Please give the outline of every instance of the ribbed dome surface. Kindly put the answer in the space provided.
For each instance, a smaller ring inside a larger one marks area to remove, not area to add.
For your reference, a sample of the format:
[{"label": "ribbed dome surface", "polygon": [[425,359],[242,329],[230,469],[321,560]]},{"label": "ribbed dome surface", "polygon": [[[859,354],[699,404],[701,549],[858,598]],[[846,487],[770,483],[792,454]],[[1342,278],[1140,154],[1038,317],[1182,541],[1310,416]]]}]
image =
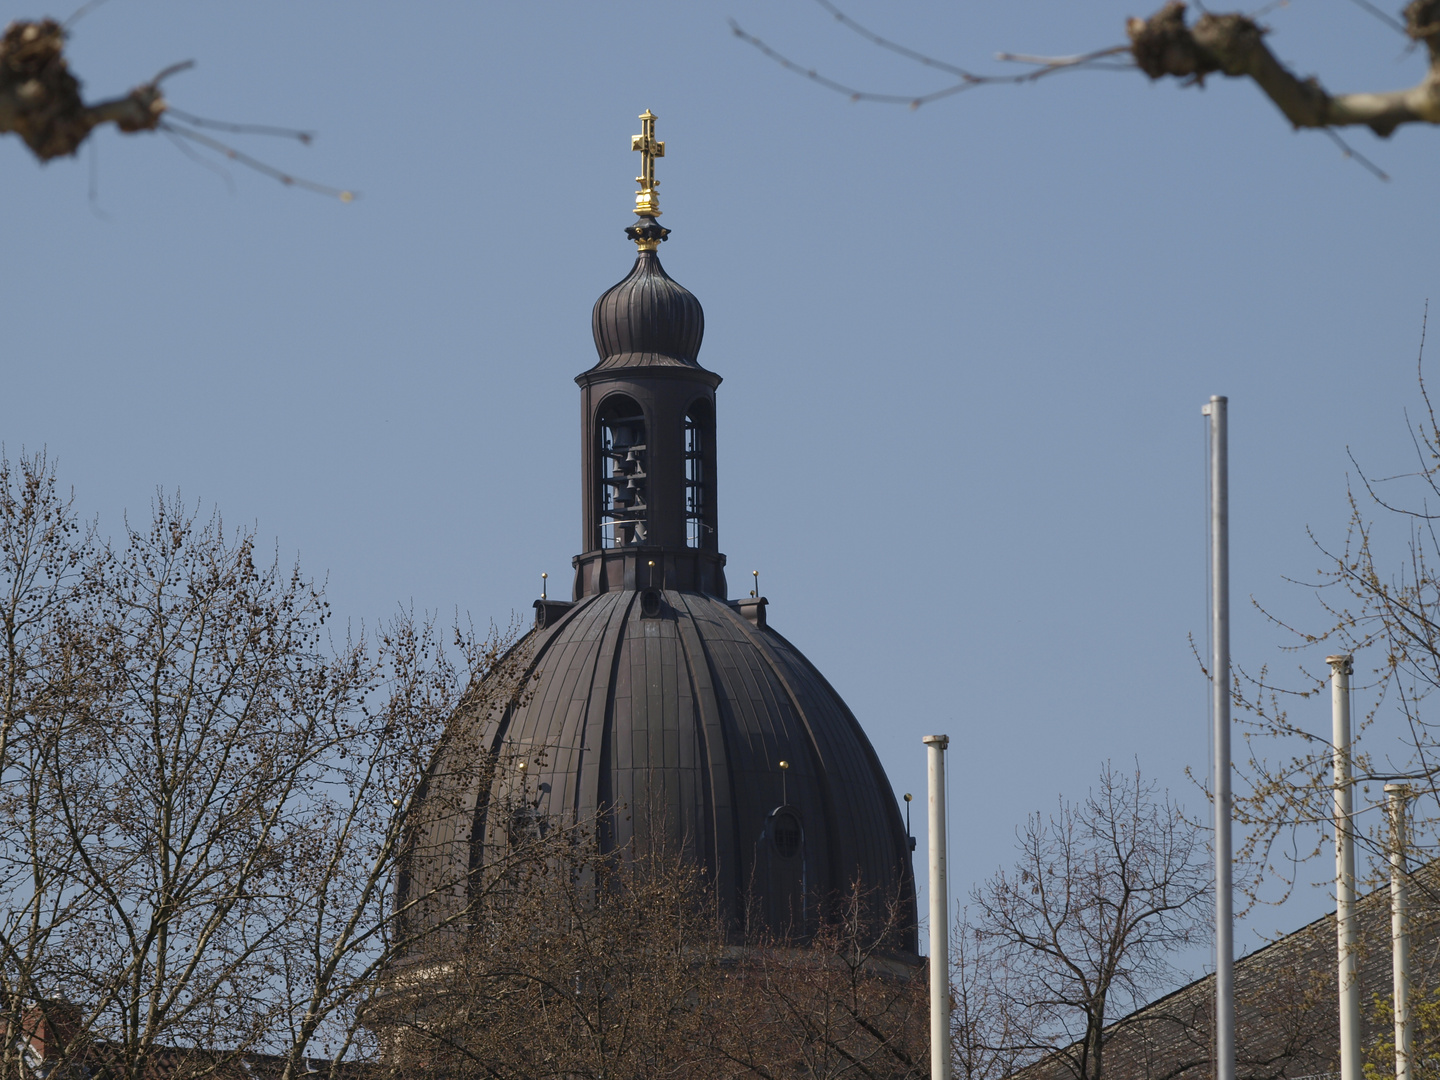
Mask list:
[{"label": "ribbed dome surface", "polygon": [[[910,927],[907,948],[914,952],[914,892],[908,842],[892,789],[867,738],[845,703],[810,662],[784,638],[723,600],[690,591],[611,591],[580,600],[527,639],[534,678],[527,701],[499,715],[456,726],[468,742],[447,751],[497,763],[456,792],[430,792],[459,799],[458,813],[444,835],[431,834],[433,858],[478,864],[492,846],[503,845],[518,805],[553,819],[587,821],[601,808],[618,808],[603,834],[607,848],[647,842],[647,832],[663,831],[671,847],[704,864],[730,911],[760,910],[763,922],[813,929],[819,908],[859,880],[880,900],[900,898]],[[411,866],[411,880],[429,877],[424,866]],[[432,776],[452,775],[442,762]],[[776,831],[784,814],[791,831]]]},{"label": "ribbed dome surface", "polygon": [[595,304],[592,317],[593,334],[602,367],[680,364],[696,365],[704,330],[703,310],[698,299],[666,274],[655,252],[641,252],[628,276],[601,295]]}]

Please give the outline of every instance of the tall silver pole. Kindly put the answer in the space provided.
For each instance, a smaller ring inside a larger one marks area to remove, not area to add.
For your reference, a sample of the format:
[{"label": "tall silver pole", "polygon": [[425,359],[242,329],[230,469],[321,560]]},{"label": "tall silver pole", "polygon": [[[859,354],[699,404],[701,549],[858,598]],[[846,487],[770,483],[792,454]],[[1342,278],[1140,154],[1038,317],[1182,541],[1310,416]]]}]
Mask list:
[{"label": "tall silver pole", "polygon": [[1351,770],[1350,676],[1353,671],[1352,658],[1346,654],[1326,657],[1331,670],[1333,737],[1333,812],[1336,852],[1336,896],[1341,1080],[1362,1080],[1361,1013],[1357,920],[1355,912],[1355,859],[1353,839],[1353,788]]},{"label": "tall silver pole", "polygon": [[1395,1052],[1395,1080],[1409,1080],[1412,1045],[1410,1009],[1408,1000],[1410,984],[1406,884],[1406,859],[1407,837],[1406,804],[1412,792],[1408,785],[1387,783],[1384,788],[1387,798],[1390,821],[1390,844],[1394,1028]]},{"label": "tall silver pole", "polygon": [[1202,411],[1210,420],[1210,544],[1211,552],[1213,765],[1214,769],[1216,998],[1215,1003],[1215,1080],[1235,1080],[1235,1061],[1233,945],[1231,746],[1230,653],[1227,397],[1214,395]]},{"label": "tall silver pole", "polygon": [[945,751],[949,742],[948,735],[930,735],[922,739],[927,748],[929,829],[929,941],[931,1028],[931,1080],[950,1080],[950,1012],[947,866],[946,857]]}]

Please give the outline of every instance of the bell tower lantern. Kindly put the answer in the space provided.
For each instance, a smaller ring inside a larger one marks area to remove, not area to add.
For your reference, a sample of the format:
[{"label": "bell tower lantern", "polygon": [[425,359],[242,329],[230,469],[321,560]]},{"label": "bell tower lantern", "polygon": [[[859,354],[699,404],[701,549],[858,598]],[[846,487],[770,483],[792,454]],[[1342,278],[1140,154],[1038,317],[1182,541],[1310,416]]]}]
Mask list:
[{"label": "bell tower lantern", "polygon": [[725,597],[724,558],[718,549],[715,442],[715,390],[722,378],[697,363],[704,327],[703,309],[695,296],[668,276],[658,259],[658,248],[671,231],[660,225],[655,160],[665,156],[665,143],[655,138],[655,116],[647,110],[641,117],[642,133],[632,137],[632,149],[642,154],[635,205],[636,222],[625,230],[639,250],[630,274],[598,298],[591,320],[599,363],[576,378],[582,392],[582,554],[575,558],[574,599],[624,589],[673,589]]}]

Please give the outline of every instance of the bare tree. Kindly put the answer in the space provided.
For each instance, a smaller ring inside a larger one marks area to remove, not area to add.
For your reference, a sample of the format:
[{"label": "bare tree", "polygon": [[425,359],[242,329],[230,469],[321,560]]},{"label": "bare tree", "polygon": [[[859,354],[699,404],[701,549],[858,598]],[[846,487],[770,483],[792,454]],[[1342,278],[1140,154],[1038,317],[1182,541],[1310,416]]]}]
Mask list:
[{"label": "bare tree", "polygon": [[[1415,419],[1407,418],[1414,456],[1411,465],[1381,479],[1374,478],[1352,455],[1356,481],[1348,491],[1349,522],[1343,543],[1333,548],[1314,540],[1323,565],[1310,584],[1320,603],[1320,625],[1308,629],[1272,616],[1272,622],[1291,637],[1292,649],[1354,655],[1357,669],[1356,694],[1362,696],[1351,752],[1357,795],[1351,834],[1377,874],[1388,876],[1389,833],[1378,783],[1403,778],[1413,790],[1409,807],[1411,870],[1440,854],[1440,723],[1432,713],[1432,696],[1440,684],[1440,541],[1433,507],[1440,492],[1440,423],[1423,380],[1423,327],[1417,373],[1421,406]],[[1293,679],[1275,678],[1267,668],[1237,672],[1234,689],[1239,721],[1247,728],[1247,760],[1238,766],[1237,818],[1248,834],[1239,856],[1276,889],[1270,900],[1283,899],[1304,876],[1306,863],[1320,855],[1328,861],[1334,787],[1328,710],[1301,705],[1327,694],[1328,669],[1301,668]],[[1440,895],[1427,875],[1412,874],[1416,918],[1440,915]]]},{"label": "bare tree", "polygon": [[1119,774],[1106,764],[1096,787],[1081,804],[1062,802],[1055,814],[1031,816],[1018,834],[1020,859],[1012,870],[1002,870],[972,892],[970,909],[956,932],[964,938],[955,990],[958,1051],[964,1071],[975,1077],[996,1068],[1005,1073],[1050,1054],[1077,1080],[1102,1080],[1109,1021],[1143,1002],[1150,993],[1173,978],[1172,953],[1204,939],[1209,876],[1202,835],[1171,801],[1138,773]]},{"label": "bare tree", "polygon": [[952,1004],[951,1049],[953,1072],[964,1080],[995,1080],[1012,1075],[1036,1059],[1027,1016],[1014,1010],[1009,968],[992,965],[985,959],[987,940],[976,932],[967,908],[952,931],[951,954],[951,998]]},{"label": "bare tree", "polygon": [[[399,615],[372,636],[330,641],[324,596],[300,571],[257,560],[253,534],[231,531],[162,496],[145,528],[126,528],[121,544],[102,543],[77,521],[44,457],[22,458],[14,468],[0,455],[0,666],[4,670],[0,747],[0,1024],[7,1033],[47,1026],[53,1056],[102,1065],[111,1077],[140,1080],[162,1055],[172,1073],[206,1076],[241,1054],[266,1053],[281,1078],[311,1070],[313,1057],[337,1063],[374,1049],[362,1012],[378,972],[447,920],[412,917],[464,883],[465,867],[394,908],[391,889],[423,815],[448,813],[442,799],[417,800],[421,777],[455,709],[499,704],[519,690],[520,655],[499,634],[483,640],[457,632],[457,648],[444,649],[433,623]],[[21,1076],[56,1063],[30,1061],[23,1039],[3,1045],[4,1075]]]},{"label": "bare tree", "polygon": [[831,906],[830,917],[803,948],[792,947],[782,939],[753,939],[726,970],[718,1000],[726,1003],[712,1042],[716,1057],[727,1064],[717,1075],[760,1078],[799,1077],[824,1080],[855,1077],[919,1080],[930,1073],[927,988],[924,968],[897,948],[906,928],[904,906],[871,894],[858,882]]},{"label": "bare tree", "polygon": [[694,865],[658,856],[603,855],[596,844],[594,822],[570,828],[547,822],[535,849],[546,857],[487,870],[471,892],[463,934],[436,937],[412,964],[398,973],[375,1006],[375,1019],[390,1047],[387,1064],[396,1074],[504,1078],[570,1077],[621,1080],[697,1075],[703,1068],[705,1020],[713,1015],[715,977],[724,943],[714,907]]},{"label": "bare tree", "polygon": [[698,867],[667,851],[600,851],[596,822],[570,828],[554,821],[544,830],[545,857],[486,873],[473,887],[465,932],[431,938],[421,960],[397,972],[372,1012],[389,1048],[386,1064],[391,1073],[496,1080],[702,1078],[709,1080],[820,1078],[919,1078],[929,1073],[925,1046],[928,1016],[923,968],[894,949],[903,936],[904,906],[880,904],[858,887],[834,906],[825,925],[803,944],[770,935],[739,940]]}]

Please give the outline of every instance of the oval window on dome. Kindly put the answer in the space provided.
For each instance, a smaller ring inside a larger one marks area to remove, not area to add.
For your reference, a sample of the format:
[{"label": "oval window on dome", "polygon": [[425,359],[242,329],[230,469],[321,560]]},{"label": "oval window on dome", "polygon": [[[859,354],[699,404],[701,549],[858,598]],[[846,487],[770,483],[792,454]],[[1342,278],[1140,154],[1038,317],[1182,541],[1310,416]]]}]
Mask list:
[{"label": "oval window on dome", "polygon": [[630,396],[616,395],[603,401],[597,414],[598,518],[599,547],[612,548],[644,544],[648,538],[647,463],[646,421],[641,407]]},{"label": "oval window on dome", "polygon": [[529,806],[521,806],[511,813],[508,825],[508,844],[512,850],[538,842],[547,832],[545,820],[538,810]]},{"label": "oval window on dome", "polygon": [[786,807],[776,813],[772,822],[772,841],[776,854],[785,859],[792,859],[798,856],[801,849],[803,837],[802,825],[797,814]]},{"label": "oval window on dome", "polygon": [[763,836],[766,842],[760,845],[757,884],[762,887],[761,907],[768,928],[785,937],[803,937],[807,932],[808,887],[806,869],[806,852],[803,820],[797,808],[783,803],[768,815]]}]

